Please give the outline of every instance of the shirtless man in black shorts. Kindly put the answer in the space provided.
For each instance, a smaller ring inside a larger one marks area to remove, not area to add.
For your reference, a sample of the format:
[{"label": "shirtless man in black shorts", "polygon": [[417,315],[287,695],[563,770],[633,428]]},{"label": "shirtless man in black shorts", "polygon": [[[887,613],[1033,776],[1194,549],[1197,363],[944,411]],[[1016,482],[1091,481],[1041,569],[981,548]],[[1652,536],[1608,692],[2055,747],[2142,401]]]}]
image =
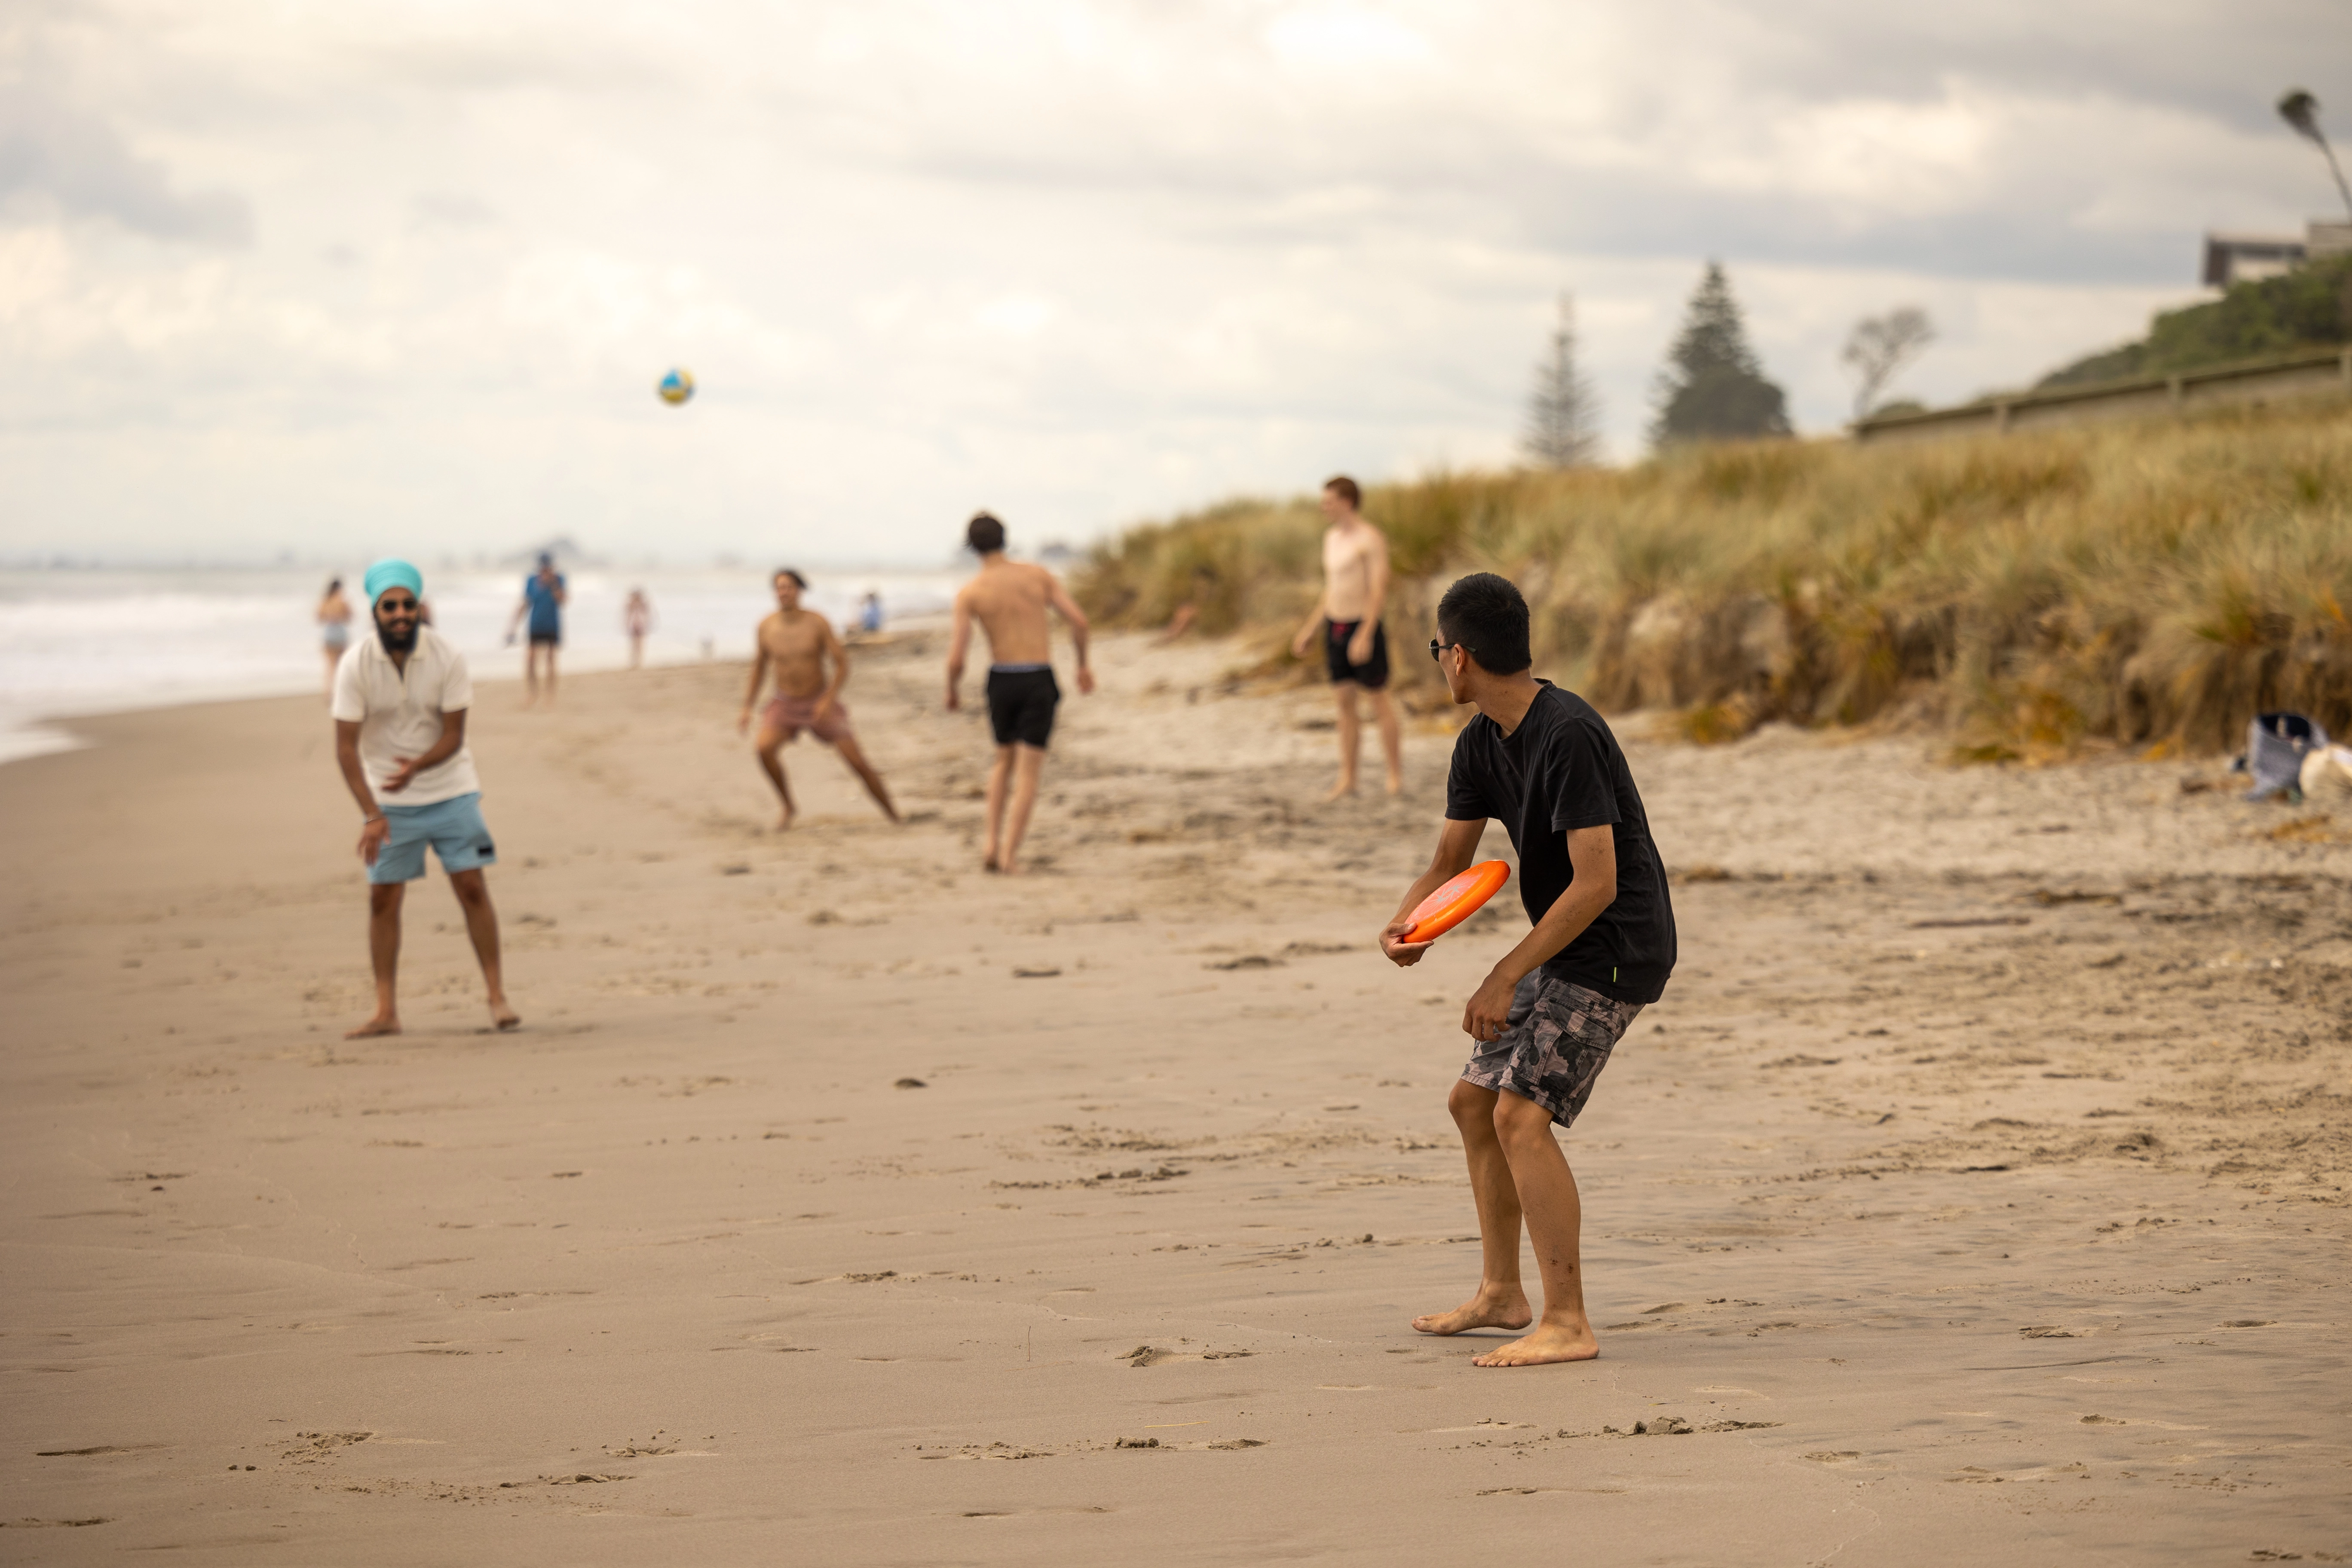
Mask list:
[{"label": "shirtless man in black shorts", "polygon": [[1358,778],[1360,728],[1359,689],[1370,692],[1384,752],[1387,793],[1393,797],[1402,792],[1401,729],[1396,709],[1386,689],[1391,669],[1381,614],[1390,582],[1389,551],[1384,535],[1360,515],[1361,490],[1353,479],[1341,475],[1326,482],[1320,504],[1330,523],[1322,541],[1326,587],[1314,611],[1294,637],[1293,656],[1306,659],[1319,636],[1335,698],[1340,764],[1339,779],[1325,798],[1331,802],[1354,792]]},{"label": "shirtless man in black shorts", "polygon": [[1011,562],[1004,556],[1005,532],[1002,522],[984,511],[971,520],[966,542],[981,558],[980,572],[955,596],[947,675],[946,707],[957,710],[972,624],[976,617],[988,637],[992,660],[986,682],[987,701],[997,751],[987,785],[987,870],[1016,873],[1018,850],[1036,798],[1042,765],[1060,694],[1051,666],[1049,607],[1068,625],[1076,649],[1078,690],[1091,694],[1095,685],[1088,660],[1088,622],[1056,577],[1044,567]]}]

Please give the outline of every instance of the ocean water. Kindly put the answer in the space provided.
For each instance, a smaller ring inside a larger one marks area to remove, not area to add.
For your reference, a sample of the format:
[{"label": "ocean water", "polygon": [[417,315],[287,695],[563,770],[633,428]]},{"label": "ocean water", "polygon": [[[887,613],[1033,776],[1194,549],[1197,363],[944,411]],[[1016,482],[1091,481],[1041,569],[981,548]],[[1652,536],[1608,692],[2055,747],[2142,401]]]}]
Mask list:
[{"label": "ocean water", "polygon": [[[313,615],[329,574],[316,569],[136,571],[94,569],[0,572],[0,763],[79,745],[69,720],[76,715],[323,689],[327,670]],[[628,653],[621,613],[630,589],[643,586],[654,605],[655,626],[646,641],[647,663],[749,659],[756,622],[774,606],[763,570],[571,570],[561,668],[585,671],[623,667]],[[425,595],[439,631],[465,651],[477,679],[519,677],[523,652],[502,643],[505,626],[521,595],[520,571],[428,572]],[[806,603],[847,629],[868,589],[880,593],[888,620],[935,616],[946,611],[961,577],[953,574],[877,571],[814,574]],[[355,608],[354,636],[366,633],[356,567],[341,574]]]}]

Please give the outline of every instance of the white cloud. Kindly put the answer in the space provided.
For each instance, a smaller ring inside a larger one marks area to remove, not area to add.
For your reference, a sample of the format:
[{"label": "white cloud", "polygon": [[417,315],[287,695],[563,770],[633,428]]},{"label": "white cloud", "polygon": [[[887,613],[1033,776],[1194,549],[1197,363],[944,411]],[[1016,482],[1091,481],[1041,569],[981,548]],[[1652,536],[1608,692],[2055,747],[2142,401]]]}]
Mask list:
[{"label": "white cloud", "polygon": [[1366,5],[1323,4],[1286,10],[1266,24],[1265,40],[1275,58],[1290,69],[1310,75],[1357,76],[1366,72],[1431,64],[1433,52],[1425,37],[1396,16]]},{"label": "white cloud", "polygon": [[1012,338],[1034,337],[1057,314],[1055,301],[1034,294],[1014,293],[988,301],[974,313],[972,320],[981,330]]},{"label": "white cloud", "polygon": [[[2190,296],[2200,227],[2293,226],[2330,195],[2315,160],[2269,117],[2268,100],[2293,76],[2352,121],[2352,59],[2333,0],[1989,2],[1964,16],[1843,0],[1800,0],[1769,14],[1707,0],[1154,4],[1151,0],[841,0],[629,8],[505,0],[458,8],[364,0],[289,12],[269,0],[119,0],[110,11],[57,9],[0,37],[0,93],[39,80],[38,157],[0,158],[0,551],[328,548],[347,536],[461,551],[566,531],[609,550],[772,549],[936,560],[972,504],[1001,506],[1025,537],[1072,536],[1234,492],[1302,489],[1336,468],[1376,477],[1436,462],[1506,461],[1556,292],[1573,288],[1617,452],[1638,450],[1651,382],[1705,258],[1727,261],[1765,361],[1810,428],[1834,427],[1849,403],[1835,351],[1855,315],[1916,301],[1943,331],[1904,389],[1938,400],[2021,380],[2132,331],[2156,304]],[[650,386],[673,363],[692,367],[703,390],[684,410],[656,404]]]},{"label": "white cloud", "polygon": [[108,220],[138,234],[210,246],[243,246],[251,240],[252,224],[247,204],[238,196],[218,191],[182,194],[158,161],[135,154],[113,123],[60,100],[30,81],[17,79],[0,87],[0,209],[22,223]]}]

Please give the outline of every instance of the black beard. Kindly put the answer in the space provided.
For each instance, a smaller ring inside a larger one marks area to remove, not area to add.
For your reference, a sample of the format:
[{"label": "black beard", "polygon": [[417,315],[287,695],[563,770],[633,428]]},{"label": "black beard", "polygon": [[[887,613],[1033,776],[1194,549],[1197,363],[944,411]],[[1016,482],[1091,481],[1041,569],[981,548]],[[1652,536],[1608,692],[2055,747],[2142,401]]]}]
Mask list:
[{"label": "black beard", "polygon": [[415,621],[408,622],[404,631],[395,631],[392,625],[379,618],[377,623],[380,641],[388,653],[405,654],[414,651],[417,639],[418,623]]}]

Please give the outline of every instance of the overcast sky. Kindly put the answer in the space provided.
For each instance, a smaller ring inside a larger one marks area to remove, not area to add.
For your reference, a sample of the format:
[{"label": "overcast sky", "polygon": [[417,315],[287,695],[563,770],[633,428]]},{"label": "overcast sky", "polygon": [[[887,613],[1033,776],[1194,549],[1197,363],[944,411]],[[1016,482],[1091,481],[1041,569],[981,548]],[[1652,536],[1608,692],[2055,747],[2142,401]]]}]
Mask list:
[{"label": "overcast sky", "polygon": [[[2352,144],[2352,7],[2338,0],[2041,0],[1412,4],[1101,0],[633,5],[495,0],[0,0],[0,554],[201,557],[502,551],[558,532],[622,556],[938,563],[975,506],[996,508],[1032,546],[1243,493],[1299,493],[1342,468],[1369,480],[1509,460],[1558,291],[1572,289],[1613,457],[1639,456],[1654,374],[1706,258],[1724,260],[1760,353],[1806,431],[1833,431],[1852,397],[1836,351],[1858,314],[1923,304],[1942,335],[1896,390],[1938,403],[2011,384],[2138,331],[2151,309],[2192,300],[2203,228],[2296,231],[2336,202],[2322,163],[2270,107],[2298,84]],[[680,410],[652,392],[669,365],[690,366],[702,390]]]}]

